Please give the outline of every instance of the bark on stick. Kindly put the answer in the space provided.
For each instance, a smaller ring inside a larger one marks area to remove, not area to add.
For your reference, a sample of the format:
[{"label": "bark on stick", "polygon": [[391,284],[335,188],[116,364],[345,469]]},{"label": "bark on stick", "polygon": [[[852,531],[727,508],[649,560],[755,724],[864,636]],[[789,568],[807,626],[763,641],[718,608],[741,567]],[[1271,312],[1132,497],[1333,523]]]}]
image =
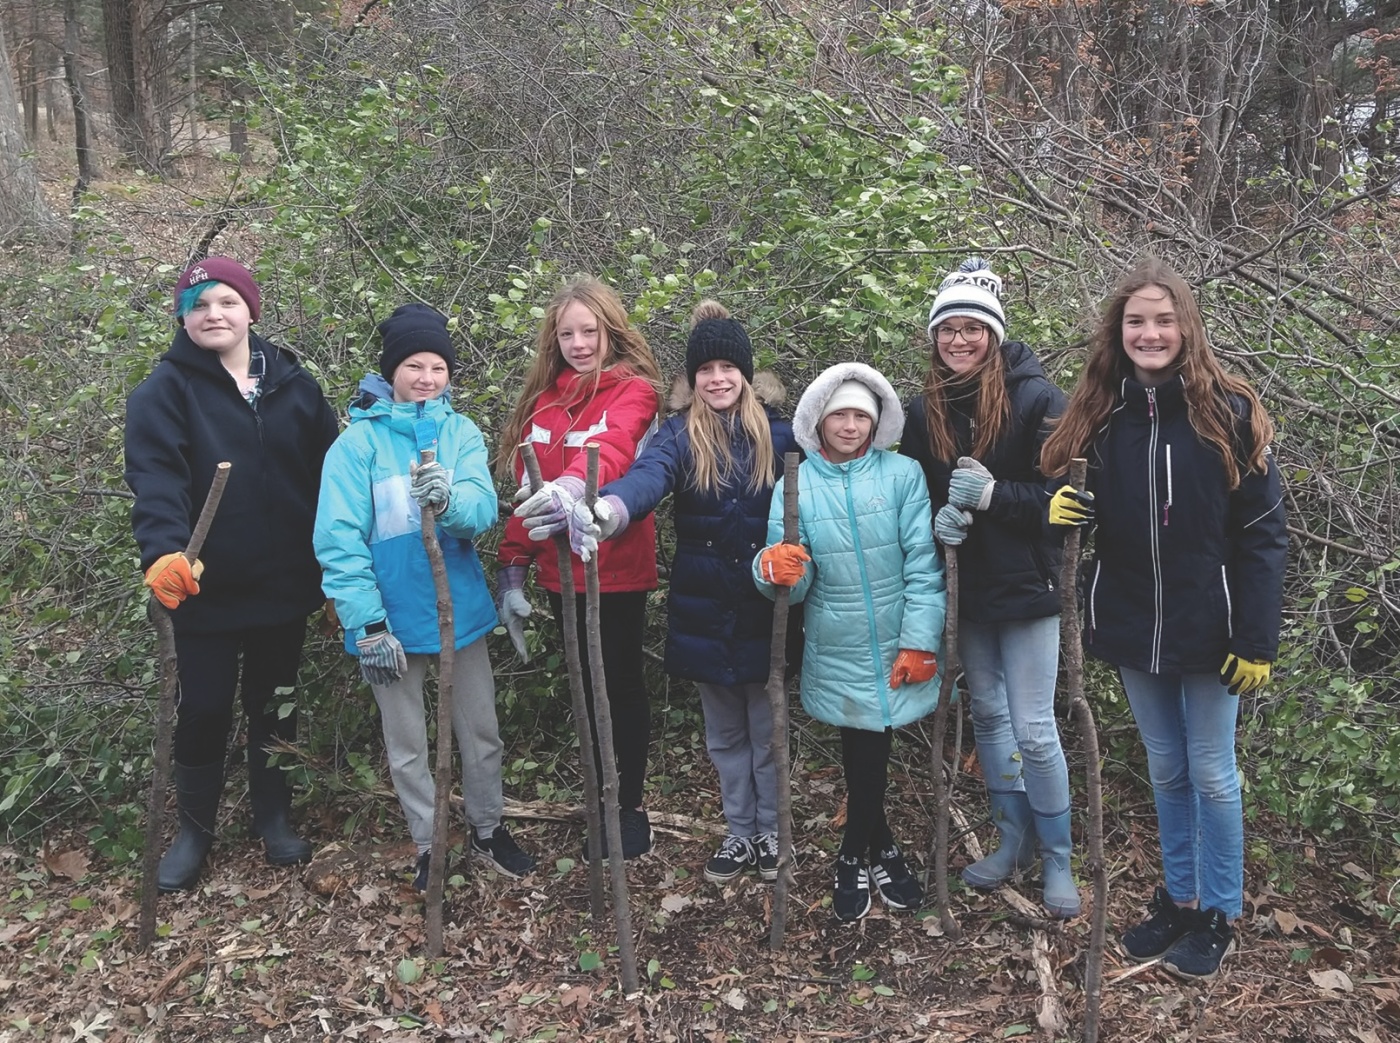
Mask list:
[{"label": "bark on stick", "polygon": [[[147,813],[140,916],[138,932],[138,951],[147,951],[155,938],[158,890],[157,882],[168,782],[171,769],[174,715],[179,678],[172,619],[168,611],[153,594],[150,599],[148,613],[157,633],[158,653],[161,670],[161,681],[157,711],[153,769]],[[222,461],[217,467],[204,504],[183,554],[192,566],[199,554],[211,526],[228,479],[231,463]]]},{"label": "bark on stick", "polygon": [[[949,807],[951,796],[951,771],[945,773],[944,749],[948,717],[953,698],[958,662],[959,573],[957,547],[944,545],[947,594],[943,653],[938,702],[935,710],[932,741],[932,775],[935,789],[936,815],[931,861],[941,925],[950,941],[961,938],[961,929],[951,910],[948,879],[949,841]],[[960,750],[954,749],[953,764],[957,759]]]},{"label": "bark on stick", "polygon": [[[452,721],[453,675],[455,652],[455,628],[449,581],[442,551],[436,533],[437,516],[431,508],[421,510],[422,540],[429,560],[435,588],[439,628],[438,690],[433,842],[430,854],[426,904],[426,946],[429,954],[435,957],[443,954],[443,911],[449,825],[452,764]],[[435,461],[435,450],[423,449],[420,453],[420,465],[426,465]]]},{"label": "bark on stick", "polygon": [[[767,689],[772,719],[772,747],[777,783],[778,829],[778,860],[770,935],[770,950],[777,951],[783,947],[787,915],[788,897],[794,880],[792,860],[793,846],[789,746],[789,727],[786,676],[786,659],[790,588],[780,587],[775,593]],[[786,544],[798,543],[798,488],[799,458],[796,452],[788,452],[784,459],[783,539]]]}]

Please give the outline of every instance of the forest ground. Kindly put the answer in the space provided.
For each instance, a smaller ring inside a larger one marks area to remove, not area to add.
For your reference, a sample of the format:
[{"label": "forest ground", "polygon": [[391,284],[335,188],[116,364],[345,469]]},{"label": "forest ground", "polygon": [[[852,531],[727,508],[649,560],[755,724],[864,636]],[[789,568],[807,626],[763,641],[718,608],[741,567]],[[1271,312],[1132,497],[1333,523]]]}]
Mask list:
[{"label": "forest ground", "polygon": [[[135,952],[139,881],[131,864],[109,865],[93,853],[82,821],[51,827],[41,850],[17,841],[0,849],[0,1039],[69,1041],[196,1040],[965,1040],[1081,1037],[1089,890],[1084,917],[1045,929],[1005,892],[982,897],[953,883],[953,910],[965,934],[956,943],[943,936],[937,916],[889,915],[878,903],[859,925],[837,925],[827,907],[841,787],[830,758],[814,772],[805,749],[796,758],[795,826],[800,857],[783,951],[768,949],[772,889],[750,877],[721,888],[704,881],[700,868],[716,842],[718,787],[701,749],[690,783],[672,794],[649,796],[649,810],[672,823],[659,829],[654,853],[627,867],[643,988],[634,998],[621,995],[615,954],[590,971],[586,955],[606,945],[613,928],[589,922],[587,868],[578,862],[580,827],[567,806],[523,806],[511,829],[542,866],[532,878],[514,882],[461,863],[458,833],[444,958],[425,958],[423,901],[409,884],[411,853],[389,795],[342,796],[298,810],[319,854],[311,867],[269,868],[246,832],[246,805],[238,773],[226,791],[223,835],[197,891],[160,899],[162,935],[147,955]],[[1138,770],[1109,760],[1105,802],[1109,932],[1101,1020],[1103,1040],[1379,1043],[1400,1036],[1400,936],[1377,911],[1397,904],[1373,843],[1313,842],[1277,820],[1249,823],[1245,911],[1236,952],[1211,984],[1184,985],[1155,966],[1130,965],[1116,951],[1117,930],[1137,922],[1159,874],[1150,794]],[[106,206],[124,210],[141,252],[176,263],[204,219],[187,205],[200,173],[192,163],[183,183],[97,186]],[[888,816],[916,865],[925,863],[932,802],[924,751],[912,742],[896,764]],[[70,176],[62,150],[43,144],[40,153],[55,209],[64,208]],[[976,824],[986,805],[974,774],[959,775],[954,816]],[[1037,1027],[1050,987],[1060,997],[1069,1027],[1054,1033]],[[976,856],[965,835],[953,846],[953,871]],[[1076,740],[1068,733],[1073,771],[1082,780]],[[351,817],[372,823],[341,839]],[[202,167],[212,184],[223,175],[210,162]],[[364,815],[366,800],[379,801],[381,814]],[[1017,889],[1034,902],[1032,880]]]}]

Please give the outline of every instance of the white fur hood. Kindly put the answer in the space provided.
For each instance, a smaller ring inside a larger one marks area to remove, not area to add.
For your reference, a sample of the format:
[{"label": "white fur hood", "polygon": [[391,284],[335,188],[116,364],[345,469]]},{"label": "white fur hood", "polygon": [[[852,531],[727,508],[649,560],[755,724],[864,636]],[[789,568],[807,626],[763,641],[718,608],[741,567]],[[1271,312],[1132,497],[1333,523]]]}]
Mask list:
[{"label": "white fur hood", "polygon": [[819,455],[821,448],[818,425],[822,410],[837,388],[847,380],[856,380],[866,385],[875,395],[880,404],[881,411],[872,439],[872,449],[887,449],[901,437],[905,422],[903,406],[889,381],[872,367],[857,361],[833,365],[816,377],[803,393],[796,408],[793,423],[794,436],[801,447],[810,455]]},{"label": "white fur hood", "polygon": [[[786,402],[786,388],[778,376],[772,370],[759,370],[755,374],[751,385],[755,396],[760,404],[777,409]],[[673,382],[667,407],[672,411],[678,411],[688,408],[693,399],[694,391],[684,374],[678,374]]]}]

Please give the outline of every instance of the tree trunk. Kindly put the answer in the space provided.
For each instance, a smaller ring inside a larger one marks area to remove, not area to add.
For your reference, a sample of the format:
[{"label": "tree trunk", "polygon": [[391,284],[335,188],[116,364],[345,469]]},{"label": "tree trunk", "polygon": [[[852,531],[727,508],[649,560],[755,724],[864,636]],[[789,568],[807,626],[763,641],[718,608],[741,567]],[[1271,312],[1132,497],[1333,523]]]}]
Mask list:
[{"label": "tree trunk", "polygon": [[167,88],[163,33],[155,16],[156,0],[102,0],[105,40],[111,89],[112,112],[123,154],[130,161],[149,171],[158,171],[169,146],[168,116],[163,103]]},{"label": "tree trunk", "polygon": [[61,231],[61,225],[42,196],[37,172],[32,159],[26,153],[28,146],[18,120],[18,104],[2,25],[0,25],[0,243],[32,235],[55,235]]},{"label": "tree trunk", "polygon": [[64,10],[65,28],[63,59],[64,73],[74,114],[75,147],[78,171],[73,200],[75,209],[81,196],[96,175],[93,152],[89,139],[89,109],[83,88],[79,57],[81,48],[80,27],[78,19],[77,0],[65,0]]}]

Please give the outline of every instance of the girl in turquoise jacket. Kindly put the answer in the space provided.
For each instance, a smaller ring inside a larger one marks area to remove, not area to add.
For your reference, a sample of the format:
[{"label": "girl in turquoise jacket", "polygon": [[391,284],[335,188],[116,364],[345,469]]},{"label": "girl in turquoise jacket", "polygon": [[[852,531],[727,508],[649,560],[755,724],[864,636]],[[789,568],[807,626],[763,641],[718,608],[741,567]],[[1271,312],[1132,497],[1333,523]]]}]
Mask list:
[{"label": "girl in turquoise jacket", "polygon": [[[452,599],[455,640],[452,716],[462,760],[462,786],[472,854],[514,878],[533,872],[535,861],[517,847],[503,823],[502,748],[496,716],[494,682],[484,637],[498,625],[495,609],[472,540],[497,521],[497,500],[483,438],[474,422],[451,408],[447,389],[456,360],[444,316],[424,304],[402,305],[378,327],[384,340],[379,373],[366,376],[350,412],[350,425],[326,455],[314,535],[315,551],[323,569],[323,586],[345,629],[347,651],[357,656],[379,706],[392,779],[419,854],[415,886],[425,890],[432,837],[435,787],[429,769],[423,688],[427,667],[441,649],[434,580],[422,539],[422,510],[434,511]],[[434,450],[434,462],[420,463],[423,450]]]},{"label": "girl in turquoise jacket", "polygon": [[869,911],[871,876],[887,908],[916,910],[924,897],[886,823],[884,804],[892,730],[920,719],[935,708],[938,689],[936,656],[941,647],[946,600],[943,566],[933,543],[927,485],[919,464],[888,450],[904,428],[904,409],[889,382],[869,365],[845,362],[822,372],[802,395],[793,422],[794,437],[808,454],[799,471],[799,545],[783,545],[782,480],[774,490],[766,546],[754,561],[755,583],[770,597],[779,586],[790,586],[792,602],[805,601],[806,648],[801,679],[801,702],[811,717],[840,729],[847,790],[847,821],[836,868],[832,908],[840,921],[857,921]]}]

